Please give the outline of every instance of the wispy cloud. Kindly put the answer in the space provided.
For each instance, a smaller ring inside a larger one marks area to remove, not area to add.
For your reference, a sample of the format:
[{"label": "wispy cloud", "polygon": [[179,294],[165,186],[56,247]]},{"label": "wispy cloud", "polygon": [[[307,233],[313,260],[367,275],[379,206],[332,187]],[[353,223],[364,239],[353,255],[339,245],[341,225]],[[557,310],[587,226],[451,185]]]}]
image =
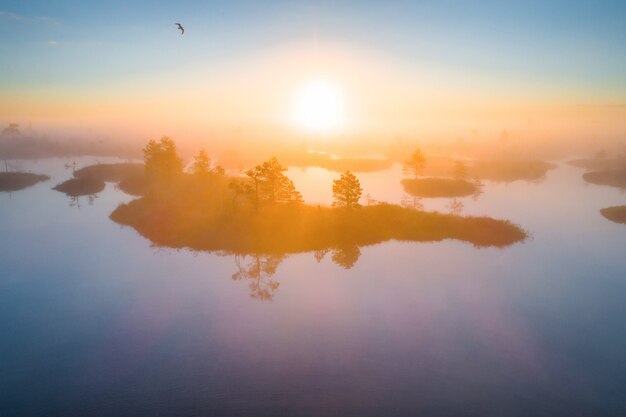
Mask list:
[{"label": "wispy cloud", "polygon": [[0,21],[11,21],[17,23],[43,23],[48,25],[55,26],[60,24],[60,20],[54,17],[48,16],[28,16],[6,11],[0,11]]},{"label": "wispy cloud", "polygon": [[48,39],[47,44],[51,46],[55,46],[59,45],[59,42],[55,40],[49,40]]}]

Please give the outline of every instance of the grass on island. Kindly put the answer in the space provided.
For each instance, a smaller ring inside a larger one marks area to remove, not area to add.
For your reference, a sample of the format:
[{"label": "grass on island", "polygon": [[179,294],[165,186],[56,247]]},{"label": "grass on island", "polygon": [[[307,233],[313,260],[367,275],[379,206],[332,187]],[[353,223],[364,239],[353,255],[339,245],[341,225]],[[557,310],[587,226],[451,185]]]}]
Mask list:
[{"label": "grass on island", "polygon": [[626,206],[614,206],[612,207],[604,208],[600,210],[600,213],[607,219],[613,222],[617,223],[626,224]]},{"label": "grass on island", "polygon": [[27,188],[36,184],[50,179],[48,176],[22,172],[0,172],[0,191],[5,192],[18,191]]},{"label": "grass on island", "polygon": [[54,187],[53,190],[62,192],[71,197],[76,197],[96,194],[102,191],[105,187],[105,182],[99,179],[91,178],[72,178]]},{"label": "grass on island", "polygon": [[621,170],[614,170],[594,171],[583,174],[583,178],[586,182],[591,183],[597,185],[602,185],[616,187],[622,189],[626,189],[626,168]]},{"label": "grass on island", "polygon": [[295,203],[283,203],[265,204],[256,209],[245,196],[234,194],[227,184],[233,180],[223,177],[202,180],[186,173],[169,184],[151,185],[148,195],[120,206],[109,216],[116,222],[130,226],[157,245],[177,248],[188,247],[196,250],[223,251],[242,254],[249,253],[290,253],[305,252],[337,247],[370,245],[390,240],[427,242],[454,239],[465,241],[481,247],[503,247],[526,239],[526,233],[517,226],[507,221],[481,217],[469,217],[417,211],[395,205],[385,204],[349,209],[324,207]]},{"label": "grass on island", "polygon": [[468,181],[462,179],[440,178],[417,178],[415,179],[403,179],[402,184],[405,191],[412,196],[430,198],[444,197],[448,198],[469,196],[479,191],[476,185]]},{"label": "grass on island", "polygon": [[85,167],[78,170],[74,173],[74,178],[91,178],[100,180],[106,182],[120,182],[130,177],[143,176],[145,171],[144,164],[142,163],[113,163],[111,164],[98,164]]},{"label": "grass on island", "polygon": [[132,195],[140,195],[144,192],[143,188],[145,185],[145,168],[143,163],[115,163],[111,164],[98,164],[89,166],[76,170],[73,178],[62,183],[52,189],[63,192],[69,196],[74,197],[96,194],[102,191],[105,187],[105,182],[115,182],[119,184],[119,188]]}]

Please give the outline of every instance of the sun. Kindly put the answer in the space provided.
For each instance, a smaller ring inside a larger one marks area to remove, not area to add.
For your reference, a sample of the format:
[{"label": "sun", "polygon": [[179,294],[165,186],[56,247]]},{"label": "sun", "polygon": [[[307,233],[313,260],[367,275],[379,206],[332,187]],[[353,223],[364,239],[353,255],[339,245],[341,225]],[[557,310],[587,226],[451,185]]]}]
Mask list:
[{"label": "sun", "polygon": [[311,132],[320,133],[328,133],[336,131],[341,128],[344,123],[344,97],[341,90],[336,86],[330,82],[325,80],[312,80],[303,85],[295,92],[293,100],[293,118],[296,125],[300,128]]}]

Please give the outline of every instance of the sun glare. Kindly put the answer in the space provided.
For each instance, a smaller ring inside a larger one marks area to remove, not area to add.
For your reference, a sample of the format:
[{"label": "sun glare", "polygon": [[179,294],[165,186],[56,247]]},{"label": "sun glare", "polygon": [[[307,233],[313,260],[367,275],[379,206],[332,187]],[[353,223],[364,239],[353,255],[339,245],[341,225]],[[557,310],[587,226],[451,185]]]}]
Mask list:
[{"label": "sun glare", "polygon": [[295,92],[293,106],[293,114],[296,125],[301,128],[312,132],[327,133],[338,130],[344,122],[344,99],[340,90],[334,85],[326,81],[320,80],[316,80],[306,84]]}]

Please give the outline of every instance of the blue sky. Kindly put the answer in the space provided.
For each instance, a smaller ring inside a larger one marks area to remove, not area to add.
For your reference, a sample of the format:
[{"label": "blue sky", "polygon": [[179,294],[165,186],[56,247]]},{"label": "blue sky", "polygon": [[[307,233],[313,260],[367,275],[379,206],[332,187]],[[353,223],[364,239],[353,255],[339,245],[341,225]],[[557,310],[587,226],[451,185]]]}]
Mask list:
[{"label": "blue sky", "polygon": [[[234,62],[259,50],[294,41],[318,40],[351,44],[383,53],[413,68],[427,67],[452,71],[471,84],[472,79],[498,79],[501,85],[529,85],[566,92],[572,91],[577,100],[615,104],[626,102],[626,1],[387,1],[222,1],[218,2],[178,1],[109,1],[100,3],[71,0],[49,1],[5,1],[0,4],[0,91],[12,95],[37,95],[38,91],[89,88],[93,89],[137,76],[173,72],[180,68],[189,68],[201,62],[205,65]],[[182,22],[188,31],[182,38],[173,26],[176,21]]]},{"label": "blue sky", "polygon": [[[6,59],[0,68],[3,87],[10,83],[20,84],[58,82],[76,77],[89,81],[91,73],[96,80],[105,72],[112,72],[113,76],[131,72],[173,67],[200,58],[228,59],[251,52],[255,49],[293,39],[319,38],[352,42],[400,56],[410,62],[430,62],[477,71],[509,73],[511,77],[536,77],[568,83],[582,83],[623,92],[626,72],[626,2],[527,1],[457,2],[442,1],[406,2],[375,2],[321,1],[207,2],[173,1],[127,2],[111,1],[98,3],[67,1],[4,1],[1,7],[0,46]],[[190,39],[183,47],[176,36],[174,21],[183,21]],[[181,48],[189,48],[188,54],[179,53]]]}]

